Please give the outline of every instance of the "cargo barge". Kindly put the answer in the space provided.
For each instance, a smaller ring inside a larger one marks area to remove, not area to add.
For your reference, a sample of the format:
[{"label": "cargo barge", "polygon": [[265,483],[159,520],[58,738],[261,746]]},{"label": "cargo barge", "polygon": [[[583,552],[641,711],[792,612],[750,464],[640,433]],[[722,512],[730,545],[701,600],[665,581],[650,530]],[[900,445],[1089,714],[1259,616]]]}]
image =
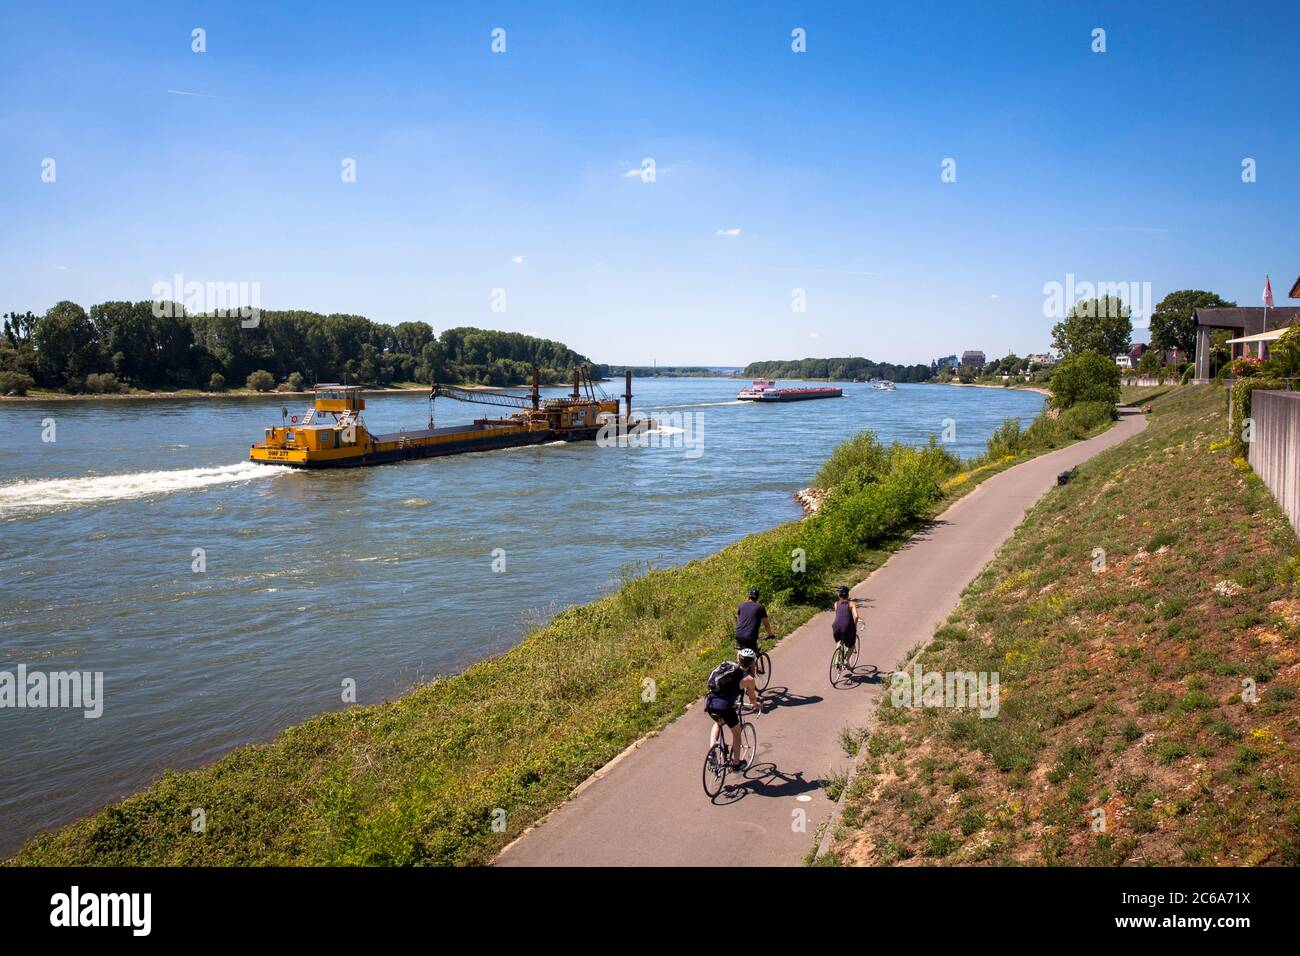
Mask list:
[{"label": "cargo barge", "polygon": [[[301,416],[282,413],[282,425],[265,428],[263,440],[250,446],[250,461],[305,469],[366,466],[407,460],[564,441],[596,440],[604,428],[611,436],[652,429],[651,420],[631,418],[631,375],[627,374],[626,413],[620,416],[619,399],[596,393],[580,373],[576,374],[571,395],[542,399],[535,370],[530,394],[479,391],[434,384],[429,395],[430,407],[428,428],[387,433],[370,433],[361,415],[366,403],[360,386],[329,384],[314,387],[314,406]],[[508,406],[519,410],[507,417],[476,419],[472,424],[434,427],[433,402],[439,396],[472,403]]]},{"label": "cargo barge", "polygon": [[838,397],[842,397],[842,390],[837,387],[819,387],[777,388],[775,380],[755,379],[750,386],[741,390],[737,396],[738,400],[758,402],[786,402]]}]

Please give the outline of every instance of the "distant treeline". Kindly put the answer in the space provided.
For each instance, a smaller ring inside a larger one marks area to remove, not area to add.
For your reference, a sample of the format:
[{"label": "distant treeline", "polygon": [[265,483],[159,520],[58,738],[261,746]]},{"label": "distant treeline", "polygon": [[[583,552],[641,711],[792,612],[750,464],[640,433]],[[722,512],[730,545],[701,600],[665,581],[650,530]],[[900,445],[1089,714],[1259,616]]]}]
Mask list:
[{"label": "distant treeline", "polygon": [[906,366],[889,363],[877,363],[862,357],[824,358],[807,358],[799,360],[754,362],[744,368],[744,376],[752,378],[848,380],[879,378],[897,382],[923,382],[933,377],[929,365],[921,364]]},{"label": "distant treeline", "polygon": [[727,368],[692,366],[641,366],[609,365],[603,367],[608,375],[621,375],[630,369],[636,378],[659,377],[733,377],[739,372],[738,368]]},{"label": "distant treeline", "polygon": [[294,311],[262,311],[254,327],[243,327],[252,320],[233,315],[188,314],[177,304],[169,316],[152,301],[101,303],[87,311],[74,302],[61,301],[42,316],[13,312],[5,314],[0,349],[0,394],[36,386],[73,392],[91,391],[209,389],[245,386],[266,390],[285,383],[297,386],[336,381],[371,386],[405,382],[440,382],[505,386],[529,382],[533,365],[539,368],[544,381],[570,381],[575,367],[589,364],[588,359],[557,342],[515,333],[456,327],[437,334],[426,322],[375,323],[362,316]]}]

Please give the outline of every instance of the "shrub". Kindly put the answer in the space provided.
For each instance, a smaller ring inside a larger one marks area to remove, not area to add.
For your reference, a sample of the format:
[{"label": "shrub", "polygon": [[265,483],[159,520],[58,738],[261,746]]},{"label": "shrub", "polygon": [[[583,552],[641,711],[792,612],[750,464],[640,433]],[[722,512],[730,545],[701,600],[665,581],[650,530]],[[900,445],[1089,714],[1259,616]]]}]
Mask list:
[{"label": "shrub", "polygon": [[287,384],[290,390],[295,392],[299,392],[303,390],[304,381],[302,375],[296,371],[288,375]]},{"label": "shrub", "polygon": [[814,480],[815,487],[831,489],[852,477],[859,483],[868,475],[880,476],[888,467],[889,450],[880,443],[874,431],[866,430],[857,433],[836,447],[818,472]]},{"label": "shrub", "polygon": [[124,390],[121,384],[113,373],[105,373],[101,374],[91,373],[86,376],[85,385],[86,391],[96,394],[111,393],[119,392]]},{"label": "shrub", "polygon": [[1283,388],[1283,383],[1277,379],[1262,377],[1250,377],[1241,379],[1232,385],[1230,394],[1229,437],[1232,442],[1235,455],[1245,457],[1247,453],[1246,445],[1242,438],[1242,422],[1251,415],[1251,393],[1258,389],[1275,390]]},{"label": "shrub", "polygon": [[1023,444],[1024,449],[1050,449],[1065,443],[1067,439],[1056,418],[1053,418],[1041,413],[1024,433]]},{"label": "shrub", "polygon": [[1018,456],[1024,448],[1024,434],[1019,420],[1015,418],[1008,418],[991,434],[987,441],[987,460],[994,461],[1009,456]]},{"label": "shrub", "polygon": [[246,380],[246,387],[251,390],[259,392],[266,392],[272,390],[275,385],[274,377],[268,372],[264,370],[258,370],[249,374]]},{"label": "shrub", "polygon": [[1285,330],[1279,338],[1270,345],[1269,350],[1270,356],[1264,367],[1264,372],[1272,377],[1289,378],[1300,376],[1300,325],[1293,325]]},{"label": "shrub", "polygon": [[219,392],[225,390],[226,384],[224,376],[218,372],[214,372],[209,379],[208,388],[209,391]]},{"label": "shrub", "polygon": [[13,371],[0,372],[0,395],[25,395],[28,390],[34,387],[35,383],[32,377],[25,373]]},{"label": "shrub", "polygon": [[[816,514],[767,539],[746,564],[744,577],[770,599],[811,603],[826,592],[828,575],[856,561],[865,548],[879,544],[917,518],[940,496],[939,481],[960,467],[955,456],[933,443],[918,449],[896,444],[885,450],[871,436],[869,443],[856,436],[845,444],[857,444],[857,452],[843,456],[850,464]],[[867,474],[874,480],[860,480]]]},{"label": "shrub", "polygon": [[1102,426],[1118,418],[1114,404],[1098,401],[1078,402],[1058,415],[1057,423],[1062,433],[1069,439],[1079,439],[1085,437]]},{"label": "shrub", "polygon": [[1258,359],[1246,357],[1241,357],[1233,360],[1228,366],[1229,373],[1240,378],[1255,377],[1261,373],[1263,363]]},{"label": "shrub", "polygon": [[1120,370],[1110,358],[1095,351],[1086,351],[1067,356],[1058,363],[1052,378],[1052,405],[1063,410],[1079,402],[1105,402],[1113,405],[1118,402],[1121,377]]}]

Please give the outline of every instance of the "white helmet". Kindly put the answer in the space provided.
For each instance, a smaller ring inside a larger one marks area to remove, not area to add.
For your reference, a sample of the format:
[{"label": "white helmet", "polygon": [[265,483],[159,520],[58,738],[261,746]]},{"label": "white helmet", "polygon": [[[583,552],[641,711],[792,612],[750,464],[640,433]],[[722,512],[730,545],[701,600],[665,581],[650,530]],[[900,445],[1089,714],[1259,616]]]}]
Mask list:
[{"label": "white helmet", "polygon": [[748,661],[753,661],[757,655],[753,648],[743,647],[738,650],[738,656],[741,660]]}]

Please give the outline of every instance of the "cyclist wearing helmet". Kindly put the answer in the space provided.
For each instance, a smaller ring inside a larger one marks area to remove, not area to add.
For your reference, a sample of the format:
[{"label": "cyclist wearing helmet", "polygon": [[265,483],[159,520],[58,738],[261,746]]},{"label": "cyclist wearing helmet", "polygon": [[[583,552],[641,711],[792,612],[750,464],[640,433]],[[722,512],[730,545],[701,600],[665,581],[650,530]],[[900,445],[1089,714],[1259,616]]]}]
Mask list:
[{"label": "cyclist wearing helmet", "polygon": [[759,592],[757,588],[751,587],[748,592],[748,600],[740,605],[737,612],[736,642],[739,647],[751,649],[757,654],[758,648],[760,626],[765,629],[769,639],[774,636],[765,607],[758,602]]},{"label": "cyclist wearing helmet", "polygon": [[837,600],[834,607],[835,615],[832,625],[832,633],[835,641],[845,646],[846,650],[851,650],[856,642],[858,618],[858,612],[856,606],[849,601],[849,588],[842,585],[837,588]]},{"label": "cyclist wearing helmet", "polygon": [[705,710],[713,722],[710,738],[710,748],[715,744],[724,724],[731,730],[731,769],[742,769],[740,724],[736,706],[743,693],[753,708],[758,709],[760,705],[751,671],[756,657],[755,651],[750,648],[739,648],[736,662],[724,661],[710,674]]}]

